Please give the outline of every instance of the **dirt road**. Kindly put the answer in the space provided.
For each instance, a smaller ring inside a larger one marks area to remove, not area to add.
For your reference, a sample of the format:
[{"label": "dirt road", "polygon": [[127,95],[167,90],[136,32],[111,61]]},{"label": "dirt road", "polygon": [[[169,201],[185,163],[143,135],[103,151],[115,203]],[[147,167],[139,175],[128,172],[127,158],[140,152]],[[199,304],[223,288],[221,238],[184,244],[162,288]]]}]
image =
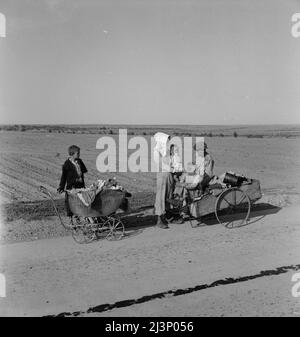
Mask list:
[{"label": "dirt road", "polygon": [[300,299],[291,296],[291,276],[296,272],[300,272],[300,206],[285,207],[274,214],[257,213],[249,225],[236,229],[227,229],[220,225],[213,225],[191,228],[190,224],[172,225],[168,231],[152,227],[131,229],[123,240],[116,242],[100,241],[85,245],[77,245],[70,236],[65,237],[10,244],[0,246],[0,271],[6,276],[7,298],[0,298],[0,316],[7,315],[27,316],[32,315],[57,315],[62,313],[75,315],[130,316],[142,315],[146,316],[251,315],[280,315],[294,316],[300,314]]}]

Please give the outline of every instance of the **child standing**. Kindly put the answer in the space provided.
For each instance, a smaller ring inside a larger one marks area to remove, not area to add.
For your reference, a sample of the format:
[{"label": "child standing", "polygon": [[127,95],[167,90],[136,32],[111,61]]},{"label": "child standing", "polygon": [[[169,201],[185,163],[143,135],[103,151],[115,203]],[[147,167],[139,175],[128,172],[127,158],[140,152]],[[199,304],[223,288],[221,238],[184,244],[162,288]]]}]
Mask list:
[{"label": "child standing", "polygon": [[170,147],[170,164],[171,172],[174,173],[182,173],[183,171],[182,163],[181,158],[179,154],[179,149],[177,145],[176,144],[172,144]]},{"label": "child standing", "polygon": [[68,148],[69,158],[65,162],[62,167],[62,173],[58,190],[61,194],[65,189],[69,190],[73,188],[85,188],[84,175],[87,171],[86,166],[80,158],[80,149],[77,145],[73,145]]},{"label": "child standing", "polygon": [[[74,188],[85,188],[84,175],[87,171],[86,166],[80,158],[80,148],[75,145],[71,145],[68,149],[69,158],[65,162],[62,167],[62,173],[59,186],[57,190],[61,194],[65,189],[70,190]],[[66,195],[66,201],[67,215],[70,216],[72,215],[71,211],[70,211],[67,199],[67,192]]]}]

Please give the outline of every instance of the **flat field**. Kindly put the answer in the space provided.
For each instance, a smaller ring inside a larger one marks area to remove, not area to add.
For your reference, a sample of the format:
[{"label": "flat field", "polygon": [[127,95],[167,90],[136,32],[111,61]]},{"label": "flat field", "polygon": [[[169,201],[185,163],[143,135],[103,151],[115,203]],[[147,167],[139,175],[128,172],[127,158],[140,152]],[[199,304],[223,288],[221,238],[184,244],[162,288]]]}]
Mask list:
[{"label": "flat field", "polygon": [[[52,132],[22,131],[0,131],[0,148],[0,187],[3,221],[6,224],[16,221],[26,222],[30,220],[42,220],[55,215],[51,204],[39,190],[40,185],[47,187],[53,194],[61,210],[63,206],[63,196],[56,193],[61,173],[61,167],[67,156],[67,149],[70,144],[77,144],[81,149],[81,156],[89,171],[86,176],[86,185],[91,184],[97,178],[106,178],[115,176],[121,185],[133,194],[131,201],[131,207],[136,210],[140,207],[153,205],[155,195],[156,181],[155,173],[135,173],[131,172],[117,173],[101,173],[96,170],[96,159],[100,152],[96,147],[97,140],[105,135],[101,134]],[[220,174],[229,170],[260,180],[263,193],[263,201],[280,207],[300,202],[300,181],[299,177],[300,167],[300,137],[269,137],[272,128],[259,129],[264,138],[250,138],[243,136],[205,137],[209,150],[215,161],[215,174]],[[128,130],[128,134],[142,135],[148,139],[151,135],[144,135],[144,133],[153,135],[157,129],[143,128]],[[186,129],[182,126],[176,128],[183,134],[193,133],[197,135],[195,126]],[[289,131],[298,132],[296,128],[289,127],[280,129],[283,133]],[[172,135],[172,130],[171,126],[159,129]],[[10,230],[15,233],[21,225],[17,224]],[[252,130],[248,127],[246,132],[254,134],[257,129]],[[213,127],[216,134],[217,127]],[[204,131],[203,127],[198,134]],[[118,135],[109,135],[114,138]]]},{"label": "flat field", "polygon": [[[43,198],[37,188],[42,184],[54,192],[58,186],[61,170],[61,166],[67,157],[67,149],[70,144],[77,144],[81,149],[81,156],[89,171],[86,177],[87,186],[97,178],[104,178],[116,176],[121,184],[133,193],[140,192],[153,193],[155,189],[155,173],[99,173],[96,168],[96,159],[100,152],[96,147],[97,140],[104,135],[90,134],[48,133],[1,131],[0,136],[0,142],[1,146],[0,153],[1,158],[0,167],[1,180],[0,185],[2,203],[8,203],[14,201],[34,201]],[[300,146],[300,138],[271,137],[263,138],[231,137],[207,137],[206,140],[211,154],[215,160],[215,173],[220,174],[228,170],[244,174],[250,177],[259,179],[264,192],[270,194],[297,194],[299,190]],[[117,138],[116,134],[111,136]]]}]

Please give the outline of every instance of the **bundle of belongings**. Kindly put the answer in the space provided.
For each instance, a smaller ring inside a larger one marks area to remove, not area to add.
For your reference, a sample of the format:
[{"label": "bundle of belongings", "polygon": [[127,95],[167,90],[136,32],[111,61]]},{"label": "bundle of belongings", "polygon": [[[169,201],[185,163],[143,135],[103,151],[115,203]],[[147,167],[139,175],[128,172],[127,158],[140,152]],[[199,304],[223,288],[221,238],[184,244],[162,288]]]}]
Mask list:
[{"label": "bundle of belongings", "polygon": [[230,186],[231,187],[238,187],[242,185],[243,184],[247,184],[251,183],[251,179],[245,177],[244,175],[235,173],[236,172],[229,171],[224,173],[219,176],[213,176],[211,180],[209,181],[209,185],[210,189],[217,188],[222,188]]},{"label": "bundle of belongings", "polygon": [[93,183],[90,187],[86,188],[78,189],[74,190],[77,196],[84,205],[88,207],[92,204],[97,194],[106,189],[117,190],[125,191],[123,187],[117,183],[116,178],[111,178],[107,180],[102,180],[100,179]]},{"label": "bundle of belongings", "polygon": [[243,175],[237,174],[231,171],[229,171],[224,173],[219,176],[213,176],[211,180],[209,181],[208,186],[208,190],[215,196],[219,195],[222,191],[225,188],[230,186],[231,187],[238,187],[242,185],[243,184],[250,184],[252,180],[247,178]]},{"label": "bundle of belongings", "polygon": [[[201,164],[200,168],[192,163],[188,163],[187,168],[183,173],[181,173],[177,179],[175,178],[176,185],[173,194],[173,198],[176,200],[186,200],[188,196],[194,199],[199,197],[200,199],[205,194],[209,193],[215,196],[219,195],[226,187],[238,187],[250,193],[253,199],[257,199],[261,197],[259,181],[247,178],[243,175],[230,171],[224,173],[218,176],[209,177],[201,171]],[[202,181],[200,181],[200,176],[204,177]],[[184,186],[181,184],[184,183]],[[253,193],[249,190],[253,191]]]},{"label": "bundle of belongings", "polygon": [[219,176],[215,176],[210,180],[208,188],[213,195],[216,196],[222,192],[224,188],[231,187],[236,187],[245,192],[251,201],[253,202],[261,198],[262,196],[259,180],[248,178],[241,174],[236,173],[231,171],[227,171],[229,172],[224,173]]}]

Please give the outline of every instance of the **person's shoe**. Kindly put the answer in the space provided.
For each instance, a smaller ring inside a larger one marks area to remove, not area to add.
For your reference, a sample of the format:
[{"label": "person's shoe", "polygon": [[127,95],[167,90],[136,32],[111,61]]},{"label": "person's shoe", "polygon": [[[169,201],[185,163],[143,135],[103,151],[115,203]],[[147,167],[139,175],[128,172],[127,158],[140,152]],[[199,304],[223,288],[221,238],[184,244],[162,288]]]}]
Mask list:
[{"label": "person's shoe", "polygon": [[169,227],[163,220],[163,216],[158,216],[158,220],[157,221],[156,226],[160,228],[165,229],[169,228]]},{"label": "person's shoe", "polygon": [[181,218],[182,216],[183,221],[187,221],[190,217],[188,213],[182,213]]},{"label": "person's shoe", "polygon": [[166,217],[166,221],[168,224],[173,223],[174,219],[174,217],[172,216],[170,217]]},{"label": "person's shoe", "polygon": [[169,229],[169,226],[165,224],[157,224],[156,226],[163,229]]},{"label": "person's shoe", "polygon": [[163,217],[163,221],[165,221],[165,223],[170,224],[174,219],[174,214],[168,210],[167,209],[165,216]]},{"label": "person's shoe", "polygon": [[181,217],[178,218],[173,220],[172,223],[175,224],[183,224],[184,222],[183,218]]}]

